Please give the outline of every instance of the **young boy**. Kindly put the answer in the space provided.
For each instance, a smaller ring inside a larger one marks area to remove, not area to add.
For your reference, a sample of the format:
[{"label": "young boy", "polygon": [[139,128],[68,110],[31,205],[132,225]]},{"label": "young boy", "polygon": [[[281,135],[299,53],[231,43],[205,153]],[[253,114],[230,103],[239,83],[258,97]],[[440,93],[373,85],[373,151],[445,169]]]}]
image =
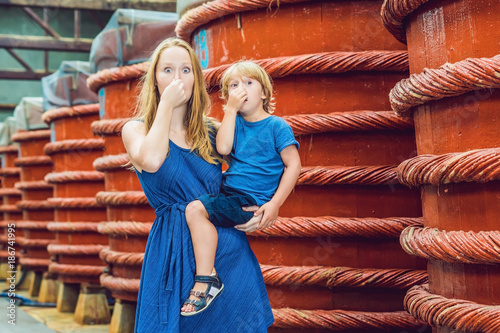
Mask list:
[{"label": "young boy", "polygon": [[[258,229],[262,229],[273,224],[278,215],[279,209],[292,190],[298,178],[301,168],[297,142],[294,138],[291,127],[280,117],[272,116],[274,109],[271,81],[264,69],[249,60],[231,65],[224,74],[221,81],[222,97],[227,100],[224,116],[216,138],[216,146],[218,153],[225,156],[229,155],[229,169],[224,173],[221,192],[217,195],[206,195],[190,203],[186,208],[186,220],[191,234],[196,264],[195,284],[181,310],[181,315],[190,316],[205,310],[222,291],[224,287],[214,269],[214,265],[218,236],[215,226],[230,227],[247,222],[254,216],[263,214]],[[240,207],[261,206],[255,213],[243,211]]]}]

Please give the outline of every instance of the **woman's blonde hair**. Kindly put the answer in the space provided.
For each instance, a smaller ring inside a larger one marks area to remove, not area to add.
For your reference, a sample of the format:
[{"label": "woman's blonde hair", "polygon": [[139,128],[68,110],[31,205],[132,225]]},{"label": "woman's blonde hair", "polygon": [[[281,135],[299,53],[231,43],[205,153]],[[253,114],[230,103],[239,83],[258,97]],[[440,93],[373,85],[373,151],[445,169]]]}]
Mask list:
[{"label": "woman's blonde hair", "polygon": [[261,85],[265,98],[263,102],[263,108],[267,113],[272,114],[275,108],[275,104],[273,96],[273,88],[271,79],[265,70],[259,65],[251,61],[240,61],[230,66],[224,73],[221,79],[220,87],[222,98],[227,100],[229,91],[229,84],[234,72],[238,72],[241,75],[258,81]]},{"label": "woman's blonde hair", "polygon": [[210,136],[215,136],[215,129],[211,119],[207,116],[210,108],[210,98],[207,92],[201,65],[192,47],[186,42],[177,38],[168,38],[159,44],[152,54],[148,70],[141,79],[140,84],[141,89],[138,97],[138,101],[136,109],[136,119],[143,121],[146,127],[146,134],[150,130],[156,115],[161,96],[156,84],[156,67],[163,51],[172,47],[180,47],[185,49],[189,54],[191,60],[194,77],[194,82],[193,91],[191,97],[187,103],[187,112],[184,120],[184,124],[187,128],[187,140],[191,145],[191,151],[196,151],[198,155],[206,161],[212,164],[216,164],[222,161],[221,157],[217,153],[211,143]]}]

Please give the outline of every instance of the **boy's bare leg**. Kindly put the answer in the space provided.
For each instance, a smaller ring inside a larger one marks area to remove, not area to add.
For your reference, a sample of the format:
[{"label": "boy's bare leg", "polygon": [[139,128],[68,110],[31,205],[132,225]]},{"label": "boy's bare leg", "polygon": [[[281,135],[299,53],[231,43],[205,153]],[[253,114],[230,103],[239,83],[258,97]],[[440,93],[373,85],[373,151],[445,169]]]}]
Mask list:
[{"label": "boy's bare leg", "polygon": [[[214,269],[214,264],[218,240],[218,234],[216,228],[208,219],[208,214],[204,206],[199,200],[195,200],[187,205],[185,212],[186,219],[191,235],[196,266],[196,275],[211,275]],[[196,282],[192,289],[205,292],[207,287],[207,283]],[[181,311],[186,312],[191,312],[195,310],[194,306],[189,304],[182,306]],[[190,295],[190,299],[198,300],[200,298]]]}]

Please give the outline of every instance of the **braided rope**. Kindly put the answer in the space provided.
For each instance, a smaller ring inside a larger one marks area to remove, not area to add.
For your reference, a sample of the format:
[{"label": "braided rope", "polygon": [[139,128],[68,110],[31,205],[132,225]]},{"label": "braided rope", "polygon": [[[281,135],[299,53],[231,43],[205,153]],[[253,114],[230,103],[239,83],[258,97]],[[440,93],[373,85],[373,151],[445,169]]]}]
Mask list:
[{"label": "braided rope", "polygon": [[9,167],[5,168],[0,168],[0,176],[16,176],[20,174],[20,171],[21,169],[17,167]]},{"label": "braided rope", "polygon": [[102,205],[113,206],[121,206],[125,205],[130,206],[149,206],[146,196],[143,191],[131,191],[109,192],[101,191],[96,194],[96,199],[98,203]]},{"label": "braided rope", "polygon": [[7,213],[19,213],[21,212],[16,205],[0,205],[0,212]]},{"label": "braided rope", "polygon": [[41,140],[50,139],[51,134],[51,130],[35,130],[33,131],[24,131],[16,132],[16,133],[12,135],[11,139],[15,142],[29,141],[36,140]]},{"label": "braided rope", "polygon": [[49,272],[52,273],[66,275],[77,275],[91,277],[98,277],[102,273],[106,266],[81,265],[76,265],[60,264],[52,262],[49,266]]},{"label": "braided rope", "polygon": [[130,163],[130,159],[127,153],[116,155],[108,155],[97,158],[93,163],[93,167],[97,170],[102,172],[106,172],[112,170],[121,169],[126,168],[127,163]]},{"label": "braided rope", "polygon": [[122,252],[114,251],[110,250],[109,248],[105,248],[100,252],[99,256],[101,260],[108,264],[120,265],[129,266],[141,266],[143,262],[144,254],[143,252],[139,253]]},{"label": "braided rope", "polygon": [[21,181],[14,184],[15,188],[21,190],[42,190],[47,189],[45,190],[50,190],[54,187],[52,185],[43,180],[40,180],[36,181]]},{"label": "braided rope", "polygon": [[430,0],[385,0],[383,4],[381,9],[381,13],[382,21],[387,30],[399,41],[406,44],[406,31],[404,22],[406,17],[418,8]]},{"label": "braided rope", "polygon": [[53,208],[64,208],[69,209],[90,208],[94,209],[99,208],[106,208],[101,205],[96,201],[95,197],[91,197],[87,198],[82,196],[81,198],[48,198],[48,202],[52,205]]},{"label": "braided rope", "polygon": [[435,327],[447,327],[462,332],[500,333],[500,306],[485,305],[465,300],[457,299],[449,299],[442,296],[430,293],[427,285],[412,287],[407,293],[404,300],[404,305],[408,312],[417,318],[422,320]]},{"label": "braided rope", "polygon": [[78,245],[58,244],[50,244],[47,248],[48,252],[52,255],[57,255],[61,254],[70,255],[80,256],[99,255],[100,251],[107,247],[103,245],[93,244]]},{"label": "braided rope", "polygon": [[46,200],[21,200],[23,201],[18,201],[16,204],[19,209],[22,210],[53,210],[53,205]]},{"label": "braided rope", "polygon": [[412,119],[399,117],[391,111],[351,111],[347,112],[338,112],[327,114],[307,114],[287,116],[282,117],[292,128],[295,135],[302,135],[327,132],[367,131],[380,130],[400,130],[413,129],[414,125]]},{"label": "braided rope", "polygon": [[[9,227],[7,226],[11,224],[16,224],[20,221],[16,220],[3,220],[5,221],[0,221],[0,228],[4,227],[5,228]],[[1,233],[1,229],[0,231]]]},{"label": "braided rope", "polygon": [[100,277],[100,284],[104,287],[111,290],[117,290],[129,292],[138,293],[139,288],[140,284],[140,279],[131,279],[116,277],[106,273],[102,273]]},{"label": "braided rope", "polygon": [[35,166],[48,165],[52,165],[53,163],[52,159],[48,156],[30,156],[26,157],[21,157],[14,160],[14,165],[19,167],[24,166]]},{"label": "braided rope", "polygon": [[[0,188],[0,196],[21,196],[22,194],[22,193],[19,189],[15,188]],[[17,185],[17,184],[18,183],[14,184]]]},{"label": "braided rope", "polygon": [[58,153],[64,153],[84,151],[99,150],[105,150],[105,144],[103,139],[75,139],[71,140],[56,141],[52,142],[45,145],[44,150],[45,154],[50,155]]},{"label": "braided rope", "polygon": [[143,236],[148,237],[149,233],[153,223],[129,222],[103,222],[98,225],[98,232],[102,234],[106,234],[116,236]]},{"label": "braided rope", "polygon": [[405,330],[413,328],[422,328],[422,323],[407,313],[402,311],[392,312],[366,312],[335,310],[302,310],[287,308],[281,308],[279,309],[273,309],[273,313],[275,320],[273,327],[282,328],[311,328],[335,330],[341,331],[346,330],[377,329],[387,331],[391,329],[398,329]]},{"label": "braided rope", "polygon": [[[330,52],[271,58],[256,60],[255,62],[264,68],[269,75],[273,78],[281,78],[289,75],[306,74],[341,73],[349,71],[391,71],[404,72],[408,71],[408,55],[406,51],[363,51],[359,52]],[[220,66],[211,68],[204,70],[205,80],[209,88],[213,87],[218,85],[222,75],[230,65],[222,65]]]},{"label": "braided rope", "polygon": [[403,230],[409,226],[423,226],[422,218],[404,218],[399,217],[379,218],[346,218],[326,216],[320,217],[296,217],[290,218],[278,217],[274,225],[270,227],[251,233],[252,236],[281,237],[319,237],[323,236],[344,237],[383,238],[398,238]]},{"label": "braided rope", "polygon": [[400,183],[409,186],[417,186],[425,184],[430,184],[436,186],[443,184],[466,182],[477,182],[482,183],[500,179],[500,148],[490,148],[473,150],[461,153],[451,153],[440,155],[420,155],[402,162],[397,169],[397,175]]},{"label": "braided rope", "polygon": [[447,97],[458,96],[471,91],[489,88],[500,88],[500,54],[490,58],[468,58],[453,64],[447,63],[441,66],[437,69],[431,69],[425,68],[423,72],[419,74],[413,74],[408,78],[398,82],[390,92],[389,97],[392,108],[397,114],[404,115],[409,114],[411,108],[425,103],[429,101],[438,100]]},{"label": "braided rope", "polygon": [[24,221],[16,221],[16,228],[22,229],[26,229],[35,230],[35,229],[40,230],[48,230],[47,227],[50,222],[48,221],[28,221],[22,220]]},{"label": "braided rope", "polygon": [[100,182],[104,181],[104,173],[97,171],[65,171],[61,172],[54,172],[47,174],[44,178],[47,183],[55,184],[59,183],[82,182]]},{"label": "braided rope", "polygon": [[49,124],[56,120],[63,118],[79,117],[89,115],[99,115],[99,106],[98,102],[93,104],[87,104],[77,105],[69,107],[62,107],[46,111],[42,115],[42,119],[45,123]]},{"label": "braided rope", "polygon": [[70,233],[75,232],[98,232],[98,223],[86,222],[52,222],[47,225],[47,229],[54,232],[66,232]]},{"label": "braided rope", "polygon": [[420,284],[427,283],[427,272],[423,270],[397,269],[365,269],[344,267],[304,266],[300,267],[286,266],[260,265],[264,278],[265,284],[270,285],[281,286],[300,285],[304,286],[315,285],[327,287],[358,287],[381,288],[406,289],[416,284]]},{"label": "braided rope", "polygon": [[34,239],[23,237],[16,237],[16,243],[25,248],[46,248],[49,244],[54,243],[57,241],[54,239]]},{"label": "braided rope", "polygon": [[124,66],[107,69],[102,70],[95,74],[90,75],[87,79],[87,86],[91,91],[96,92],[103,86],[109,83],[137,79],[141,77],[146,73],[149,66],[149,62],[142,62],[144,63],[133,64],[135,65]]},{"label": "braided rope", "polygon": [[468,231],[445,231],[435,228],[407,227],[401,234],[400,239],[400,243],[403,248],[408,254],[422,257],[428,259],[443,260],[441,261],[477,264],[500,264],[500,231],[482,231],[478,232]]},{"label": "braided rope", "polygon": [[100,135],[120,135],[124,124],[131,120],[131,118],[123,118],[119,119],[103,119],[98,121],[94,121],[91,125],[91,130],[93,134]]},{"label": "braided rope", "polygon": [[398,182],[395,166],[318,166],[314,167],[303,167],[299,176],[297,183],[297,185],[342,185],[346,184],[367,185],[381,185],[398,184]]},{"label": "braided rope", "polygon": [[19,259],[19,262],[22,266],[27,267],[47,267],[49,266],[51,262],[50,259],[49,259],[29,258],[24,256]]},{"label": "braided rope", "polygon": [[[213,0],[185,12],[177,23],[175,30],[178,37],[187,41],[188,41],[192,32],[198,27],[218,18],[228,15],[256,9],[265,8],[271,9],[271,8],[275,0],[240,0],[236,1],[226,0]],[[312,1],[314,0],[279,0],[277,3],[277,8],[281,4],[298,3]]]},{"label": "braided rope", "polygon": [[10,145],[6,146],[0,146],[0,154],[7,154],[11,153],[11,154],[15,153],[17,154],[19,149],[18,145]]}]

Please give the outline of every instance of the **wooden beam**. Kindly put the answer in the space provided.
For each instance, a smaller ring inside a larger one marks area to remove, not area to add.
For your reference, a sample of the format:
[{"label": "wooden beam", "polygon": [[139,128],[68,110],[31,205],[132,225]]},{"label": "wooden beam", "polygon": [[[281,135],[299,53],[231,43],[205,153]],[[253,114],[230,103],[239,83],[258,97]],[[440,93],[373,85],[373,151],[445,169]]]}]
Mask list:
[{"label": "wooden beam", "polygon": [[13,58],[17,60],[19,64],[20,64],[24,67],[26,71],[31,72],[33,71],[31,67],[21,58],[11,49],[9,48],[5,48],[5,49]]},{"label": "wooden beam", "polygon": [[56,38],[60,38],[61,36],[54,30],[50,27],[48,23],[44,22],[35,12],[28,7],[22,7],[23,11],[33,20],[47,33],[52,36]]},{"label": "wooden beam", "polygon": [[54,8],[77,9],[100,10],[113,11],[119,8],[126,8],[167,12],[176,12],[176,0],[81,0],[77,1],[71,0],[46,0],[42,1],[38,0],[0,0],[0,5],[26,6],[35,7],[49,7]]},{"label": "wooden beam", "polygon": [[44,77],[49,75],[53,72],[37,71],[30,72],[26,71],[14,71],[0,70],[0,79],[13,80],[39,80]]},{"label": "wooden beam", "polygon": [[13,104],[3,103],[1,104],[0,105],[0,110],[7,110],[12,109],[13,111],[17,105],[18,104]]},{"label": "wooden beam", "polygon": [[91,48],[92,39],[84,38],[77,39],[71,38],[65,38],[55,39],[51,37],[41,36],[31,36],[9,35],[0,34],[0,48],[28,49],[35,50],[49,50],[56,51],[79,52],[89,52]]}]

